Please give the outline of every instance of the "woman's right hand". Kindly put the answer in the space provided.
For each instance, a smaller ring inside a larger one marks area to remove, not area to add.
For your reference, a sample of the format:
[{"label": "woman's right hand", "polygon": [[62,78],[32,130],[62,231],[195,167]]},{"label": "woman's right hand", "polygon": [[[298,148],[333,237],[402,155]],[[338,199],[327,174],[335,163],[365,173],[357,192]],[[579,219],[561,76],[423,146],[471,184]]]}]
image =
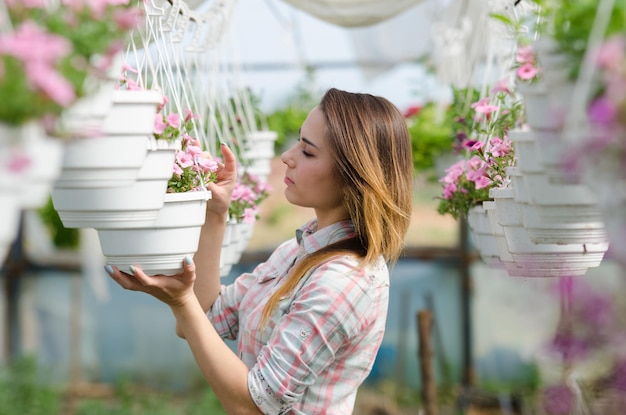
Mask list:
[{"label": "woman's right hand", "polygon": [[231,201],[231,197],[237,178],[237,172],[236,159],[234,154],[226,144],[222,143],[221,147],[224,163],[218,166],[217,175],[217,182],[207,184],[207,189],[211,191],[212,195],[207,205],[207,213],[213,213],[222,217],[226,216]]}]

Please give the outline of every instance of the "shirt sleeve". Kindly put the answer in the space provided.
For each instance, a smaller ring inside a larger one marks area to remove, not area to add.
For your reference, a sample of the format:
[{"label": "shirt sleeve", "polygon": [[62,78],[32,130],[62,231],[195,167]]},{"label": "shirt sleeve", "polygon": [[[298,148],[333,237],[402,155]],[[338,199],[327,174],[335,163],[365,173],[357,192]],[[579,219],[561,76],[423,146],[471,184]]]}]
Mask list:
[{"label": "shirt sleeve", "polygon": [[335,360],[337,352],[361,330],[364,318],[368,313],[372,301],[364,287],[368,282],[364,271],[355,269],[356,259],[348,257],[343,257],[323,264],[306,276],[291,297],[281,300],[272,318],[274,325],[269,342],[262,348],[255,365],[250,371],[248,377],[248,385],[250,393],[260,410],[266,414],[281,414],[301,399],[307,387],[314,384],[319,374],[326,370]]},{"label": "shirt sleeve", "polygon": [[223,339],[236,340],[239,332],[239,314],[242,301],[253,284],[270,280],[285,272],[288,266],[286,258],[297,248],[297,243],[294,238],[281,244],[272,254],[268,260],[256,266],[254,270],[250,273],[245,273],[241,275],[230,285],[222,285],[219,294],[211,308],[207,312],[207,316],[214,326],[216,330]]}]

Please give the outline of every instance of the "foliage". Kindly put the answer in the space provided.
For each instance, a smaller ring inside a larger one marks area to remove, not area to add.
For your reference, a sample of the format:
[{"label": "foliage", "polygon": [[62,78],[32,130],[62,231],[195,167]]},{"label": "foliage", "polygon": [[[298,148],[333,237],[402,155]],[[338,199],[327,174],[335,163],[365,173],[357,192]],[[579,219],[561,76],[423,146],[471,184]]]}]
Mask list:
[{"label": "foliage", "polygon": [[229,206],[229,217],[237,222],[253,223],[258,219],[259,207],[260,203],[268,197],[272,189],[267,183],[263,182],[256,176],[245,172],[235,185],[231,198],[231,202]]},{"label": "foliage", "polygon": [[11,97],[0,108],[0,122],[18,125],[33,119],[58,116],[77,99],[91,93],[94,85],[91,81],[103,78],[112,62],[112,58],[122,47],[128,32],[138,24],[140,12],[144,9],[131,4],[131,0],[112,0],[93,2],[79,0],[66,5],[45,0],[34,0],[26,2],[15,0],[6,0],[9,22],[0,22],[3,28],[13,28],[0,33],[0,96]]},{"label": "foliage", "polygon": [[450,214],[456,219],[467,214],[469,209],[490,198],[489,189],[504,186],[507,182],[506,169],[515,164],[514,150],[507,134],[510,129],[520,126],[523,118],[523,107],[521,102],[512,92],[508,85],[508,79],[499,82],[491,91],[491,95],[483,98],[471,104],[471,108],[465,116],[462,124],[466,129],[460,137],[465,158],[446,169],[446,175],[439,180],[443,186],[443,194],[439,198],[438,213],[443,214]]},{"label": "foliage", "polygon": [[[551,3],[548,12],[552,14],[547,17],[552,19],[548,32],[557,42],[558,49],[568,57],[568,66],[570,78],[576,79],[582,65],[598,6],[598,0],[579,0],[575,1],[558,2],[558,4]],[[606,30],[602,37],[604,39],[623,32],[626,28],[626,1],[615,1]]]},{"label": "foliage", "polygon": [[428,102],[422,107],[411,107],[405,114],[407,125],[411,138],[414,168],[418,172],[427,171],[431,169],[435,166],[435,160],[437,156],[443,153],[448,152],[452,149],[453,139],[453,133],[449,111],[438,107],[437,103],[433,102]]},{"label": "foliage", "polygon": [[60,218],[58,213],[55,209],[51,198],[49,196],[47,203],[38,210],[39,215],[42,221],[50,233],[54,247],[61,248],[76,249],[79,247],[80,239],[80,234],[78,229],[72,228],[65,228]]},{"label": "foliage", "polygon": [[459,153],[461,144],[469,134],[471,125],[468,115],[471,103],[478,100],[479,92],[472,88],[453,88],[453,100],[451,104],[443,107],[435,102],[428,102],[422,107],[417,106],[409,108],[404,114],[407,121],[407,126],[411,139],[414,165],[414,169],[418,172],[430,171],[434,166],[437,156],[449,152]]},{"label": "foliage", "polygon": [[37,371],[36,360],[31,357],[24,357],[5,367],[0,367],[0,415],[13,415],[17,414],[30,415],[49,415],[59,413],[61,397],[58,391],[50,387],[40,384],[37,379]]},{"label": "foliage", "polygon": [[[184,393],[174,393],[141,389],[125,380],[120,380],[114,387],[114,395],[107,398],[80,398],[75,413],[77,415],[191,415],[210,414],[221,415],[226,413],[213,391],[203,386],[201,390]],[[65,394],[71,392],[49,386],[38,379],[39,371],[35,357],[20,357],[13,363],[0,368],[0,415],[64,415],[63,404]]]}]

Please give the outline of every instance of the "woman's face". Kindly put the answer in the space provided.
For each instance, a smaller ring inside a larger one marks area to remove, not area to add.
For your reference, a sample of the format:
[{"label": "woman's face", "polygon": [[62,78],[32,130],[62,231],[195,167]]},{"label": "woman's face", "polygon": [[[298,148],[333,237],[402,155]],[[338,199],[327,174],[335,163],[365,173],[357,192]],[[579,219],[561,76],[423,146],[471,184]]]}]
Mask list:
[{"label": "woman's face", "polygon": [[299,142],[281,155],[281,160],[287,167],[284,180],[286,185],[285,196],[291,204],[315,209],[319,228],[350,217],[342,204],[342,193],[338,183],[333,175],[333,164],[329,142],[326,132],[326,122],[325,117],[319,107],[315,107],[309,114],[301,128]]}]

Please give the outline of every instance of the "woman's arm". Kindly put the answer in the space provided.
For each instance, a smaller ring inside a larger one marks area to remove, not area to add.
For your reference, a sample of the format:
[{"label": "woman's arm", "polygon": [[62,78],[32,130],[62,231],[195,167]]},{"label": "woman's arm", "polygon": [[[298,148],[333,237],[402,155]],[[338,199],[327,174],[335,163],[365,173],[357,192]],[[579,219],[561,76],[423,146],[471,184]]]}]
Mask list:
[{"label": "woman's arm", "polygon": [[194,287],[194,291],[202,308],[205,313],[211,306],[219,294],[220,286],[220,260],[222,244],[225,231],[227,218],[232,192],[237,178],[236,163],[235,157],[231,150],[223,143],[221,148],[224,159],[224,166],[219,168],[217,183],[209,183],[208,188],[212,193],[212,198],[208,202],[205,223],[202,228],[198,248],[194,256],[197,276]]},{"label": "woman's arm", "polygon": [[125,289],[147,293],[169,305],[177,321],[177,329],[181,331],[188,343],[196,361],[205,378],[228,414],[261,414],[251,397],[248,388],[248,368],[229,348],[212,326],[193,291],[193,286],[196,276],[193,261],[188,257],[183,264],[184,272],[174,276],[148,276],[137,268],[131,268],[132,275],[124,273],[113,267],[107,266],[107,271],[115,281]]}]

